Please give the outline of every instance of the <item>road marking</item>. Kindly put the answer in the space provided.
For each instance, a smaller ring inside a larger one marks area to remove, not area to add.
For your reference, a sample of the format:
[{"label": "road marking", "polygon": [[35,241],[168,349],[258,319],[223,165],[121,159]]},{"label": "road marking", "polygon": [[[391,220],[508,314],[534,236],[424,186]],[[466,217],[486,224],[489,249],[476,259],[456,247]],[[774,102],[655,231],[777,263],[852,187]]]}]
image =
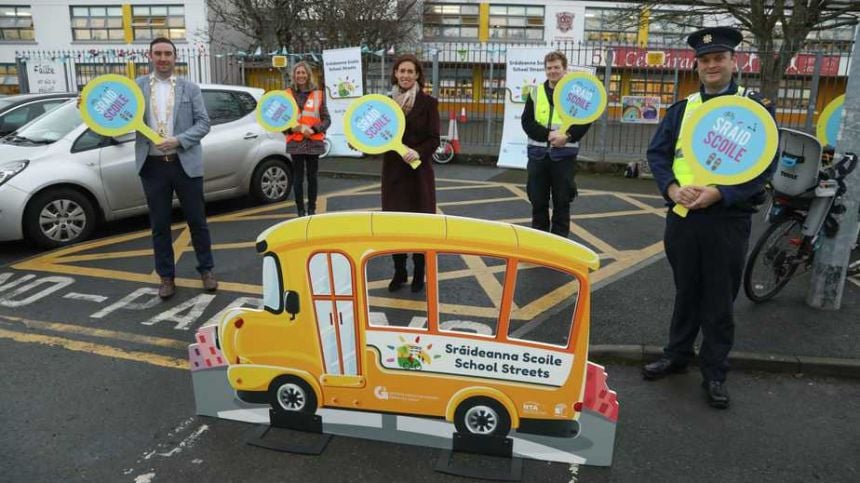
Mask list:
[{"label": "road marking", "polygon": [[437,202],[437,207],[466,206],[486,204],[493,204],[502,202],[515,201],[519,201],[519,198],[515,196],[510,197],[488,198],[477,200],[469,200],[446,202]]},{"label": "road marking", "polygon": [[74,292],[70,292],[63,296],[63,298],[74,300],[90,301],[92,302],[101,303],[108,299],[108,297],[99,295],[78,293]]},{"label": "road marking", "polygon": [[[587,229],[576,221],[647,215],[664,216],[663,210],[647,204],[644,200],[661,199],[661,196],[582,189],[579,195],[589,197],[606,196],[623,200],[637,209],[572,215],[571,230],[578,240],[593,248],[603,260],[616,260],[592,274],[592,286],[598,288],[642,267],[637,264],[662,251],[662,241],[655,238],[652,245],[640,250],[619,250],[601,237],[599,229]],[[75,265],[75,262],[152,257],[151,248],[101,253],[92,252],[117,244],[144,239],[150,236],[148,229],[138,232],[96,241],[62,249],[13,265],[14,269],[120,280],[152,287],[158,284],[158,277],[150,272],[149,264],[139,272]],[[511,195],[485,199],[444,202],[438,203],[437,209],[440,213],[449,206],[469,207],[509,201],[528,203],[527,192],[518,184],[487,181],[456,180],[438,179],[447,185],[437,189],[447,191],[477,189],[505,188]],[[211,224],[259,220],[283,221],[293,218],[294,202],[287,201],[279,203],[250,208],[209,218]],[[498,300],[500,285],[493,275],[504,271],[505,267],[480,267],[471,263],[468,269],[439,274],[439,281],[467,277],[477,277],[478,283],[492,300]],[[516,312],[522,316],[536,316],[552,308],[572,287],[546,294]],[[374,182],[321,195],[318,206],[322,213],[334,198],[351,196],[355,194],[377,194],[381,183]],[[498,316],[495,310],[485,307],[441,304],[440,311],[449,314],[494,318]],[[371,297],[370,303],[384,307],[426,310],[426,301],[416,302],[384,297]],[[259,296],[262,292],[262,285],[230,282],[221,280],[220,291]],[[181,230],[174,242],[176,260],[192,249],[189,242],[189,232],[184,222],[172,225],[172,230]],[[213,250],[242,250],[245,257],[255,246],[254,240],[234,243],[213,244]],[[176,286],[199,290],[201,286],[198,278],[176,278]],[[386,287],[387,280],[367,283],[370,290]],[[528,223],[531,219],[515,219],[506,222]],[[352,211],[373,211],[379,208],[370,207]]]},{"label": "road marking", "polygon": [[[17,322],[29,328],[33,328],[55,332],[70,334],[76,334],[99,338],[129,342],[146,345],[184,350],[188,348],[189,342],[174,339],[154,337],[102,329],[98,329],[75,325],[53,322],[41,321],[14,316],[0,315],[0,319],[4,319],[11,322]],[[6,327],[12,329],[14,327]]]},{"label": "road marking", "polygon": [[144,352],[123,350],[110,346],[44,335],[20,333],[3,329],[0,329],[0,338],[13,340],[17,342],[30,343],[59,347],[76,352],[81,352],[119,359],[145,363],[167,368],[188,370],[188,359],[182,359]]}]

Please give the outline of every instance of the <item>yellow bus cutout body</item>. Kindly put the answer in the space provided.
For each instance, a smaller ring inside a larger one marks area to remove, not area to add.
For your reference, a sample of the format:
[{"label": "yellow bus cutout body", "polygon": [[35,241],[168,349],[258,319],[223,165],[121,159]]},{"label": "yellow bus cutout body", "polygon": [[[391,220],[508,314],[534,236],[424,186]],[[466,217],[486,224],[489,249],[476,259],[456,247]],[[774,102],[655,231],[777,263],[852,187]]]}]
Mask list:
[{"label": "yellow bus cutout body", "polygon": [[[382,212],[352,212],[298,218],[275,225],[258,236],[256,248],[263,258],[263,309],[230,309],[221,319],[216,338],[227,367],[227,381],[242,402],[270,404],[274,414],[315,414],[322,409],[350,410],[443,420],[453,424],[457,432],[474,437],[506,437],[511,431],[556,438],[574,439],[580,432],[579,419],[586,393],[586,376],[599,367],[588,363],[590,300],[589,270],[598,269],[599,258],[592,250],[567,239],[512,224],[449,216]],[[416,295],[406,284],[401,295],[392,299],[387,286],[393,272],[392,253],[423,254],[426,261],[426,288]],[[605,387],[605,372],[590,399],[611,398],[604,413],[612,422],[612,439],[617,415],[616,394]],[[473,298],[484,292],[495,295],[476,308]],[[469,273],[468,282],[457,275]]]}]

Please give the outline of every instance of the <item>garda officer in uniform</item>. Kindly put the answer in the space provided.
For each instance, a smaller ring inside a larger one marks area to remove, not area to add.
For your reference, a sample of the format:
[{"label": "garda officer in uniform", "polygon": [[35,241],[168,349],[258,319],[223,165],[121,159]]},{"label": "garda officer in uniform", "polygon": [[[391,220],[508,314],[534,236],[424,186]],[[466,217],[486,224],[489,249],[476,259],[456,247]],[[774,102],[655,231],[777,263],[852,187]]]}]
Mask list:
[{"label": "garda officer in uniform", "polygon": [[[576,196],[576,187],[574,178],[579,141],[588,131],[590,124],[572,126],[565,132],[558,131],[562,122],[554,108],[553,95],[555,86],[567,72],[567,58],[561,51],[554,51],[546,55],[544,61],[547,80],[529,94],[521,118],[521,125],[528,137],[527,192],[532,208],[532,227],[539,230],[548,231],[566,238],[570,229],[570,204]],[[550,197],[552,198],[552,219],[549,213]]]},{"label": "garda officer in uniform", "polygon": [[757,204],[762,202],[764,184],[772,173],[774,164],[757,178],[743,184],[730,186],[692,186],[692,173],[678,140],[681,128],[693,112],[711,99],[722,96],[745,96],[758,101],[774,115],[771,102],[736,84],[733,75],[735,64],[735,47],[743,40],[740,31],[725,27],[700,29],[689,36],[688,43],[696,52],[696,69],[701,83],[699,91],[671,106],[659,126],[648,149],[647,158],[658,187],[670,207],[679,203],[689,209],[687,218],[680,217],[670,210],[667,215],[664,241],[667,258],[672,268],[676,290],[669,340],[661,360],[643,366],[642,373],[646,380],[658,379],[670,374],[683,372],[694,355],[693,345],[701,328],[702,342],[699,356],[704,388],[710,405],[717,408],[728,408],[729,397],[725,382],[728,368],[727,359],[734,340],[733,304],[739,289],[750,234],[751,216]]}]

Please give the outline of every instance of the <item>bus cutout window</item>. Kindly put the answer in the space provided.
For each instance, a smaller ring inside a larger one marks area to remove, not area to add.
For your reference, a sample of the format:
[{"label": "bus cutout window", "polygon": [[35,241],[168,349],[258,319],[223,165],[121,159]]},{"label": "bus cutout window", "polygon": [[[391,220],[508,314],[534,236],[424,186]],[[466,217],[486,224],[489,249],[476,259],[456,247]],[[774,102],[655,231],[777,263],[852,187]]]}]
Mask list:
[{"label": "bus cutout window", "polygon": [[391,254],[377,255],[368,259],[366,263],[366,278],[368,294],[368,321],[370,326],[378,327],[383,326],[405,327],[428,330],[428,315],[427,292],[426,287],[416,294],[411,291],[411,284],[413,272],[414,254],[410,253],[406,262],[407,271],[409,276],[407,282],[393,292],[389,291],[389,285],[394,274],[394,261]]},{"label": "bus cutout window", "polygon": [[281,276],[276,256],[269,254],[264,257],[262,274],[263,284],[263,299],[265,309],[273,313],[281,313],[283,301],[282,295],[283,291],[280,284]]},{"label": "bus cutout window", "polygon": [[521,262],[517,265],[517,275],[513,298],[508,338],[517,339],[563,347],[567,347],[580,289],[579,280],[573,275],[547,267]]},{"label": "bus cutout window", "polygon": [[496,336],[505,279],[506,260],[502,258],[461,254],[451,254],[441,253],[437,258],[439,314],[440,329],[444,331],[461,332],[492,337]]}]

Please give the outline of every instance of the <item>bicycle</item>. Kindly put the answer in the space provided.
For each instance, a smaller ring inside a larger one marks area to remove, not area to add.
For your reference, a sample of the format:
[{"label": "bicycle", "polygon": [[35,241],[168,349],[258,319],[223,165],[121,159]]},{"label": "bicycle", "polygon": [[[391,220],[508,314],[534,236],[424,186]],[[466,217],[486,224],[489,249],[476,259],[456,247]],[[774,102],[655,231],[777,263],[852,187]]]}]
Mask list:
[{"label": "bicycle", "polygon": [[432,156],[434,162],[441,164],[446,164],[453,160],[455,155],[454,145],[447,136],[440,136],[440,145],[434,152]]},{"label": "bicycle", "polygon": [[743,285],[746,296],[753,302],[763,302],[773,297],[795,276],[808,270],[812,265],[822,232],[832,238],[840,228],[835,216],[844,213],[845,207],[836,201],[846,190],[844,180],[857,166],[857,156],[848,152],[836,163],[832,163],[833,149],[824,150],[817,139],[803,132],[782,128],[780,132],[780,146],[777,169],[768,188],[772,200],[765,217],[769,225],[755,244],[744,269]]}]

